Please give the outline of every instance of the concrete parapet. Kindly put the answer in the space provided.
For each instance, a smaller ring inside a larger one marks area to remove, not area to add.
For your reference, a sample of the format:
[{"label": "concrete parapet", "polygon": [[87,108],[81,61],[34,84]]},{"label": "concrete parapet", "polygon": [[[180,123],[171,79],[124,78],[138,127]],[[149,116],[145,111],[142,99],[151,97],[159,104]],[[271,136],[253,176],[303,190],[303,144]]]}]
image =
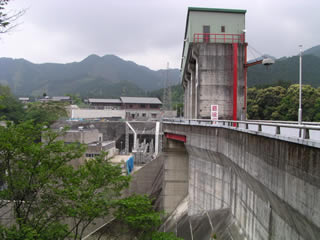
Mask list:
[{"label": "concrete parapet", "polygon": [[230,209],[235,221],[248,239],[297,239],[313,240],[320,239],[320,149],[308,146],[238,131],[224,128],[163,124],[163,131],[187,136],[186,148],[189,156],[189,214],[193,215],[205,210]]}]

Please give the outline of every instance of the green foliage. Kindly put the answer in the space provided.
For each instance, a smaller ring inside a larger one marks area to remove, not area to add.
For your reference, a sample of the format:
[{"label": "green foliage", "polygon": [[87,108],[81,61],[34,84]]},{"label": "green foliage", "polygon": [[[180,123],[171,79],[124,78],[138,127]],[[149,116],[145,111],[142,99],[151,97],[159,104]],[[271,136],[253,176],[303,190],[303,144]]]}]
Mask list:
[{"label": "green foliage", "polygon": [[160,232],[156,231],[161,223],[162,212],[158,212],[154,210],[152,204],[152,200],[148,196],[144,195],[133,195],[126,198],[119,200],[115,201],[116,209],[114,213],[115,218],[121,222],[128,226],[131,231],[134,232],[138,239],[145,240],[179,240],[182,238],[178,238],[172,233]]},{"label": "green foliage", "polygon": [[126,198],[116,201],[117,209],[114,214],[115,217],[122,222],[128,225],[130,229],[134,230],[136,232],[141,232],[146,233],[154,231],[161,223],[161,218],[160,213],[155,211],[152,206],[152,202],[147,196],[137,195],[133,195]]},{"label": "green foliage", "polygon": [[35,102],[29,103],[25,111],[25,115],[24,120],[32,120],[36,123],[46,123],[50,125],[51,124],[57,120],[62,117],[66,117],[67,113],[65,107],[66,107],[66,103],[49,101],[50,102]]},{"label": "green foliage", "polygon": [[5,13],[4,12],[5,6],[8,4],[9,0],[0,0],[0,32],[4,32],[6,28],[7,28],[10,23],[8,17],[9,16]]},{"label": "green foliage", "polygon": [[[180,85],[182,84],[178,84],[171,87],[172,97],[172,107],[174,110],[178,110],[178,116],[181,116],[183,113],[184,93],[184,91],[182,86]],[[148,96],[152,97],[156,97],[162,100],[163,96],[163,93],[164,89],[162,88],[163,89],[156,90],[148,93]]]},{"label": "green foliage", "polygon": [[263,89],[249,88],[247,93],[248,95],[248,111],[249,119],[269,119],[267,120],[275,119],[274,113],[276,110],[281,100],[284,96],[286,92],[287,91],[283,88],[278,86],[276,87],[271,87]]},{"label": "green foliage", "polygon": [[[291,84],[296,84],[299,80],[299,56],[294,56],[292,57],[279,59],[271,66],[267,69],[264,65],[258,65],[248,68],[248,87],[273,86],[288,82]],[[310,85],[314,87],[320,87],[320,67],[320,57],[315,55],[303,55],[303,84]]]},{"label": "green foliage", "polygon": [[[82,97],[107,98],[116,98],[120,96],[145,96],[147,91],[151,91],[163,87],[165,76],[164,71],[154,71],[129,61],[126,61],[118,57],[112,55],[108,55],[101,57],[95,55],[91,55],[82,61],[68,64],[55,64],[51,63],[45,64],[34,64],[23,59],[18,59],[0,58],[0,78],[10,86],[15,95],[24,96],[42,96],[43,92],[50,96],[60,96],[68,93],[73,94],[78,94]],[[171,82],[177,83],[180,74],[178,69],[170,69],[169,72]]]},{"label": "green foliage", "polygon": [[[120,196],[120,192],[128,185],[129,178],[122,175],[120,167],[112,165],[108,160],[104,160],[104,156],[86,162],[78,168],[74,168],[70,164],[72,160],[80,158],[86,149],[80,144],[66,144],[56,139],[64,132],[57,132],[46,129],[41,125],[28,122],[15,125],[9,122],[7,127],[0,127],[0,177],[0,182],[3,187],[0,191],[0,198],[7,201],[0,201],[0,212],[12,209],[14,214],[13,225],[6,227],[6,225],[1,226],[0,233],[1,239],[7,240],[20,239],[64,239],[68,238],[81,239],[85,230],[95,219],[108,216],[114,200]],[[41,133],[45,141],[39,142],[38,137]],[[66,225],[66,220],[71,223]]]},{"label": "green foliage", "polygon": [[[302,90],[302,109],[303,121],[319,121],[320,119],[318,118],[320,111],[320,105],[319,107],[320,99],[320,88],[316,89],[308,85],[303,85]],[[282,99],[280,104],[276,113],[280,120],[291,120],[298,121],[299,93],[299,85],[297,84],[291,86],[288,88],[286,96]]]},{"label": "green foliage", "polygon": [[16,123],[23,121],[31,120],[35,123],[44,123],[51,124],[55,121],[62,117],[66,117],[67,113],[65,108],[67,103],[55,102],[35,102],[29,103],[25,106],[18,101],[12,94],[9,87],[0,85],[0,120],[2,119],[12,121]]},{"label": "green foliage", "polygon": [[5,33],[12,29],[12,28],[16,26],[13,24],[17,21],[16,20],[24,14],[24,11],[13,12],[11,11],[6,10],[6,5],[11,1],[9,0],[0,0],[0,33]]},{"label": "green foliage", "polygon": [[23,106],[12,94],[9,88],[10,87],[0,85],[0,120],[3,119],[16,122],[20,121],[24,116],[24,111]]},{"label": "green foliage", "polygon": [[12,240],[30,240],[39,239],[39,236],[35,230],[30,227],[23,225],[20,226],[20,229],[18,229],[16,225],[6,228],[0,225],[0,235],[1,239]]},{"label": "green foliage", "polygon": [[[264,88],[260,89],[254,88],[248,88],[248,119],[263,120],[274,120],[297,121],[298,117],[299,97],[299,85],[295,84],[296,85],[292,85],[286,89],[280,86]],[[309,85],[303,85],[302,90],[302,97],[303,121],[320,121],[320,88],[314,88]]]},{"label": "green foliage", "polygon": [[302,53],[304,54],[302,55],[313,55],[319,57],[320,57],[320,45],[318,45],[313,47],[309,49],[308,49]]}]

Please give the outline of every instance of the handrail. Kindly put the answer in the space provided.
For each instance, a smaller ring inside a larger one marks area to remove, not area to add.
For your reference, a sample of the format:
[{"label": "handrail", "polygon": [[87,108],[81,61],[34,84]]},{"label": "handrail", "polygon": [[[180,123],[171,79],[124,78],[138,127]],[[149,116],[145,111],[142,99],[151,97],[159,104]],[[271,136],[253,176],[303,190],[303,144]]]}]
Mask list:
[{"label": "handrail", "polygon": [[290,128],[294,128],[305,129],[307,128],[311,130],[320,130],[320,126],[312,126],[312,124],[304,124],[298,125],[300,124],[294,124],[290,122],[286,123],[286,124],[279,122],[271,122],[259,120],[258,121],[254,120],[243,121],[241,120],[220,120],[200,119],[190,119],[172,118],[164,118],[163,121],[180,122],[190,121],[201,122],[205,122],[213,124],[216,122],[229,123],[237,123],[246,124],[246,123],[254,125],[274,126],[276,127],[277,126]]},{"label": "handrail", "polygon": [[[190,125],[203,125],[208,126],[231,127],[236,129],[240,129],[253,130],[249,129],[249,125],[253,125],[258,126],[257,132],[263,132],[262,126],[275,127],[275,131],[274,135],[281,135],[281,128],[290,128],[299,130],[299,136],[296,138],[310,139],[310,130],[320,131],[320,125],[316,125],[317,123],[310,124],[306,122],[300,125],[293,122],[285,122],[283,121],[275,122],[256,120],[240,121],[242,120],[220,120],[198,119],[193,119],[171,118],[166,118],[162,120],[165,124],[166,122],[171,123],[182,123]],[[240,124],[242,124],[246,127],[240,127]],[[222,125],[218,125],[218,123],[222,123]]]},{"label": "handrail", "polygon": [[[248,122],[259,122],[274,123],[279,123],[294,124],[298,124],[298,121],[289,121],[273,120],[245,120]],[[302,122],[303,125],[311,125],[320,126],[320,122]]]},{"label": "handrail", "polygon": [[193,38],[193,42],[203,42],[214,43],[218,42],[229,43],[244,43],[245,41],[245,34],[226,34],[208,33],[194,33]]}]

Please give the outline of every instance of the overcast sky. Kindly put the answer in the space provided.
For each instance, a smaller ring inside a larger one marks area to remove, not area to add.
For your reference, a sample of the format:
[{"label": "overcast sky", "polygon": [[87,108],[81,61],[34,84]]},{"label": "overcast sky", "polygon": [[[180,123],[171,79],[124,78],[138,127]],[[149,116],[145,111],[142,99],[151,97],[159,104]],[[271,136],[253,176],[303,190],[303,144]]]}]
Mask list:
[{"label": "overcast sky", "polygon": [[295,55],[299,52],[298,45],[303,44],[306,49],[320,44],[320,0],[90,0],[11,0],[9,7],[16,10],[27,9],[26,14],[19,20],[21,24],[11,33],[0,36],[0,57],[24,58],[34,63],[53,62],[65,63],[79,61],[93,53],[102,56],[108,54],[113,54],[153,69],[165,68],[168,61],[171,68],[175,67],[179,68],[180,64],[187,9],[188,6],[201,7],[247,9],[246,20],[247,40],[252,49],[248,52],[249,58],[258,57],[254,50],[278,57]]}]

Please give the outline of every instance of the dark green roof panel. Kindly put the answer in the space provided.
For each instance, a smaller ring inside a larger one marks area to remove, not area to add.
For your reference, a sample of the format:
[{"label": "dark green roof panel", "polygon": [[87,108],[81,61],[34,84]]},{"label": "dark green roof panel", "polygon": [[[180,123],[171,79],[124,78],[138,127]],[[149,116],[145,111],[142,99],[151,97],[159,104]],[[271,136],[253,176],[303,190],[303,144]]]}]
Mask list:
[{"label": "dark green roof panel", "polygon": [[233,13],[246,13],[246,10],[236,9],[228,9],[212,8],[206,8],[192,7],[188,7],[188,12],[190,11],[194,11],[211,12],[216,12]]}]

